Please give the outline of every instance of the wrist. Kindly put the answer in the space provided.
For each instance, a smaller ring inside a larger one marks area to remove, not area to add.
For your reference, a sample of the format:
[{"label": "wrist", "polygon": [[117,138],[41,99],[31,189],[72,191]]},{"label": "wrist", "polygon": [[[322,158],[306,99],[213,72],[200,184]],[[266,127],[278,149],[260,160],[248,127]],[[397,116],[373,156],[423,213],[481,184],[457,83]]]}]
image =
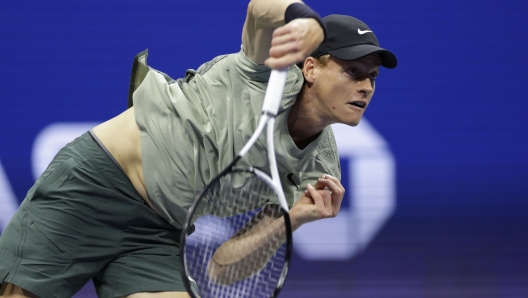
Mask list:
[{"label": "wrist", "polygon": [[296,213],[296,209],[295,208],[291,208],[289,213],[290,217],[290,221],[292,229],[292,231],[294,231],[298,229],[303,223],[299,218]]}]

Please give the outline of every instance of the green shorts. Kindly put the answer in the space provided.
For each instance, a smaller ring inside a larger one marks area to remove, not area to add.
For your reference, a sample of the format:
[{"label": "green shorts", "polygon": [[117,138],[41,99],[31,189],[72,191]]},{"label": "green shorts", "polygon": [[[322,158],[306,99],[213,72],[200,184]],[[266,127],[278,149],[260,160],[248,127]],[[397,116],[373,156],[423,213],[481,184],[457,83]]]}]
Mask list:
[{"label": "green shorts", "polygon": [[116,297],[139,292],[172,291],[186,291],[180,276],[181,266],[178,256],[181,231],[175,228],[149,208],[121,169],[95,140],[91,134],[87,132],[64,147],[29,191],[24,201],[0,237],[0,281],[12,283],[44,298],[53,297],[71,297],[92,278],[99,297]]}]

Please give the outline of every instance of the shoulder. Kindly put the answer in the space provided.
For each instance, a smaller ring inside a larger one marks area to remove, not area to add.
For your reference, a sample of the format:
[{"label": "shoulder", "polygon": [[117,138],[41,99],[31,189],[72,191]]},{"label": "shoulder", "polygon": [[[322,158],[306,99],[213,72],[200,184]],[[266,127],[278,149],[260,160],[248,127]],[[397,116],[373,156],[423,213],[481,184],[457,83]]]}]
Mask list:
[{"label": "shoulder", "polygon": [[252,80],[258,82],[267,82],[271,71],[267,66],[255,63],[245,56],[242,50],[236,53],[221,55],[216,57],[211,60],[200,65],[197,70],[191,69],[186,71],[184,78],[180,79],[187,83],[193,80],[197,76],[209,76],[220,75],[226,79],[226,75],[221,73],[235,73],[245,79]]},{"label": "shoulder", "polygon": [[[272,70],[264,64],[257,64],[247,57],[242,50],[236,53],[218,56],[211,60],[203,64],[196,70],[187,70],[184,78],[179,80],[179,83],[189,83],[197,77],[204,77],[210,80],[217,81],[222,81],[226,80],[233,81],[247,85],[251,85],[257,89],[265,91]],[[289,67],[288,78],[284,89],[283,102],[281,109],[291,106],[294,102],[296,96],[300,91],[304,82],[304,78],[302,72],[295,64]]]}]

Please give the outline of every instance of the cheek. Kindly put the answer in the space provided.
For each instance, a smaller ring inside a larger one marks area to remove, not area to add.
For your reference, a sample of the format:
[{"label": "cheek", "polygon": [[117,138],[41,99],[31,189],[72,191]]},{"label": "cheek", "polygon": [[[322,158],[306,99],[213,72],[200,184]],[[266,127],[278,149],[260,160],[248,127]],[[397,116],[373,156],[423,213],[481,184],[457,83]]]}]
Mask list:
[{"label": "cheek", "polygon": [[356,87],[348,74],[344,73],[327,72],[324,82],[318,85],[317,92],[320,98],[324,98],[325,103],[334,105],[334,103],[337,104],[344,100],[348,100],[353,93]]},{"label": "cheek", "polygon": [[317,90],[321,98],[325,98],[325,101],[331,100],[334,96],[336,88],[336,83],[337,77],[330,72],[326,72],[328,73],[325,73],[324,81],[319,81],[318,87]]},{"label": "cheek", "polygon": [[346,74],[338,74],[340,75],[335,75],[328,79],[328,89],[329,93],[342,97],[345,93],[349,93],[353,88],[353,87],[350,81],[350,77]]}]

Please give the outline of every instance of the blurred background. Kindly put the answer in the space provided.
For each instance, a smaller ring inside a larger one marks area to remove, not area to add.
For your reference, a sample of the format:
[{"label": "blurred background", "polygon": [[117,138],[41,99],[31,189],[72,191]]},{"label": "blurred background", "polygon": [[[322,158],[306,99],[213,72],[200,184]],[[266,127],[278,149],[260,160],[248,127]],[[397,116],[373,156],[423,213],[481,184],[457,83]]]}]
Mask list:
[{"label": "blurred background", "polygon": [[[305,226],[296,233],[292,266],[281,297],[461,297],[528,297],[528,102],[528,40],[528,1],[453,1],[360,1],[329,0],[306,2],[323,16],[333,13],[353,15],[367,23],[375,33],[381,45],[396,54],[400,65],[394,70],[382,69],[377,84],[377,91],[362,123],[356,128],[335,126],[347,196],[338,218]],[[149,64],[176,79],[217,55],[239,51],[243,24],[248,1],[100,1],[22,1],[2,1],[0,8],[0,231],[4,228],[26,193],[60,146],[94,125],[117,115],[126,109],[129,79],[133,58],[139,52],[149,48]],[[76,297],[94,297],[93,285],[89,284]]]}]

